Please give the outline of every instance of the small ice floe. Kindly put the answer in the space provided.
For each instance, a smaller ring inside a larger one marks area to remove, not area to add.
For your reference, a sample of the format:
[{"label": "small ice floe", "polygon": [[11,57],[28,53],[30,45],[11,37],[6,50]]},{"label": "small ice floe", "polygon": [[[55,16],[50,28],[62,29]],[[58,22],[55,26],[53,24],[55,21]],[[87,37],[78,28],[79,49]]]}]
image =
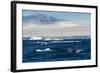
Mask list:
[{"label": "small ice floe", "polygon": [[47,48],[43,50],[41,49],[37,49],[36,52],[43,52],[52,51],[52,49],[48,48]]},{"label": "small ice floe", "polygon": [[49,44],[46,42],[44,42],[44,44]]},{"label": "small ice floe", "polygon": [[75,53],[79,53],[83,50],[79,49],[75,51],[77,52]]},{"label": "small ice floe", "polygon": [[83,50],[79,49],[68,49],[68,51],[66,52],[71,53],[79,53]]}]

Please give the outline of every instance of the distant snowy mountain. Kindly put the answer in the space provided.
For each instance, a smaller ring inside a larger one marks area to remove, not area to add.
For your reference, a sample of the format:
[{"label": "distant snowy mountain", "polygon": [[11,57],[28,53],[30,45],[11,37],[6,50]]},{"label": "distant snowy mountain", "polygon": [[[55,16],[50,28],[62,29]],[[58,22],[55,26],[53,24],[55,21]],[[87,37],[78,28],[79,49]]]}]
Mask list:
[{"label": "distant snowy mountain", "polygon": [[90,39],[92,37],[88,36],[66,36],[62,37],[23,37],[23,40],[60,40],[73,39]]},{"label": "distant snowy mountain", "polygon": [[39,13],[35,14],[27,16],[23,16],[23,23],[27,23],[31,22],[31,23],[44,24],[51,24],[58,21],[64,21],[61,19],[57,19],[56,17],[50,16],[45,15],[45,14],[44,14]]}]

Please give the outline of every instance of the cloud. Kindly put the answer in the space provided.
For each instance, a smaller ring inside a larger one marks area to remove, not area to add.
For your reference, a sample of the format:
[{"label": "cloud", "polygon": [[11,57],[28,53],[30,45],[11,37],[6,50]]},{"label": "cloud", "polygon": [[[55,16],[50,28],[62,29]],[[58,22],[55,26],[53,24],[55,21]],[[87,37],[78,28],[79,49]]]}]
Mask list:
[{"label": "cloud", "polygon": [[24,25],[23,26],[23,36],[65,36],[69,35],[67,36],[72,35],[90,35],[90,25],[83,25],[75,24],[71,22],[67,21],[58,21],[52,24],[46,25],[47,24],[42,25],[44,24],[41,25],[41,24],[28,23]]}]

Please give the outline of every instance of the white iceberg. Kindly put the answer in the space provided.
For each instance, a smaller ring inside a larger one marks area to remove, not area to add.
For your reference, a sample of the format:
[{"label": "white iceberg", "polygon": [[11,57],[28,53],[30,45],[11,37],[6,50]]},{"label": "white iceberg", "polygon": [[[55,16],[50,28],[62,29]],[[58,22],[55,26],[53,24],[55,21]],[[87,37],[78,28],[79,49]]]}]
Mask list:
[{"label": "white iceberg", "polygon": [[37,49],[36,52],[43,52],[52,51],[52,49],[48,48],[47,48],[43,50],[41,49]]},{"label": "white iceberg", "polygon": [[32,37],[28,40],[42,40],[42,37]]}]

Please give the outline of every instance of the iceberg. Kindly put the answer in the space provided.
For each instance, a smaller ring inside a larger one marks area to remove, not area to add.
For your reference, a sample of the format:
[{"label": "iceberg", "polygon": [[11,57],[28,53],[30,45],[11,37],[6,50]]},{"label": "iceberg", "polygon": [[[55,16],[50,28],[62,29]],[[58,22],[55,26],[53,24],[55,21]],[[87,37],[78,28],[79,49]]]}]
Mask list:
[{"label": "iceberg", "polygon": [[32,37],[28,40],[42,40],[42,37]]},{"label": "iceberg", "polygon": [[41,49],[37,49],[36,52],[43,52],[52,51],[52,49],[48,48],[47,48],[43,50]]}]

